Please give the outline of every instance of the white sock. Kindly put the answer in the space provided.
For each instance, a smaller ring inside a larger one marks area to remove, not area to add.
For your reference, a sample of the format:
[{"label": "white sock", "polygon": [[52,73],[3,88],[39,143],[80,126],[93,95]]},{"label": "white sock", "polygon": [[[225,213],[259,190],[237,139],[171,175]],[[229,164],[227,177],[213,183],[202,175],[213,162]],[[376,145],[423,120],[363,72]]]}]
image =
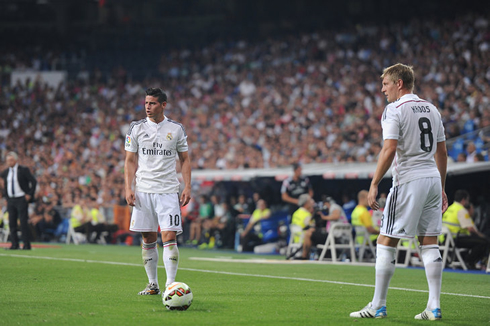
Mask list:
[{"label": "white sock", "polygon": [[429,297],[427,305],[428,309],[432,310],[436,308],[440,308],[440,298],[442,278],[443,264],[438,245],[434,244],[435,245],[426,245],[420,246],[421,254],[425,269],[429,290]]},{"label": "white sock", "polygon": [[156,241],[152,243],[143,243],[142,248],[142,256],[144,264],[145,269],[148,277],[149,283],[154,283],[158,285],[158,279],[157,270],[159,258],[159,255],[157,247],[157,243]]},{"label": "white sock", "polygon": [[378,309],[386,305],[386,300],[389,284],[395,270],[396,258],[396,248],[377,244],[376,260],[375,267],[376,273],[375,286],[375,290],[372,302],[371,303],[371,308]]},{"label": "white sock", "polygon": [[166,283],[166,287],[175,281],[176,276],[178,267],[179,256],[179,252],[176,240],[171,240],[163,244],[163,257],[167,278]]}]

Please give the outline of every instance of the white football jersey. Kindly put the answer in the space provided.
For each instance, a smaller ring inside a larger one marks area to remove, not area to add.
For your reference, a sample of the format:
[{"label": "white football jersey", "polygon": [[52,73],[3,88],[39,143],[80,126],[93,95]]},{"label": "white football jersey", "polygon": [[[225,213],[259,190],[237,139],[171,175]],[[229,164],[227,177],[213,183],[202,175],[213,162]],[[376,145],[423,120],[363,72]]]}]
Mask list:
[{"label": "white football jersey", "polygon": [[445,135],[440,113],[435,106],[413,94],[406,94],[396,101],[386,106],[381,120],[383,132],[383,139],[396,139],[398,143],[395,158],[392,166],[393,184],[394,186],[420,178],[433,177],[441,177],[435,162],[434,155],[436,152],[438,142],[445,141]]},{"label": "white football jersey", "polygon": [[137,152],[138,158],[138,165],[136,173],[136,184],[135,191],[150,193],[178,193],[180,183],[177,177],[176,168],[176,160],[177,152],[188,152],[187,136],[182,125],[165,117],[163,121],[157,124],[153,122],[148,118],[132,122],[126,136],[125,146],[125,150],[131,152]]}]

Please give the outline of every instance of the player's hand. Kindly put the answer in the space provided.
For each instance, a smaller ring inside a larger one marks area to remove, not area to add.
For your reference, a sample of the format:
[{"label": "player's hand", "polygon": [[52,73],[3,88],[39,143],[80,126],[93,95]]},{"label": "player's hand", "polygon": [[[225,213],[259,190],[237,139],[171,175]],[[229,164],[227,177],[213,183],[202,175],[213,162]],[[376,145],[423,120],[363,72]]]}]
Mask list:
[{"label": "player's hand", "polygon": [[129,206],[135,206],[135,195],[133,191],[126,191],[126,200]]},{"label": "player's hand", "polygon": [[376,198],[378,194],[378,189],[377,185],[375,185],[371,184],[368,195],[368,205],[375,211],[377,211],[379,208],[380,207],[378,201],[377,203]]},{"label": "player's hand", "polygon": [[180,199],[180,205],[183,206],[187,205],[189,202],[191,198],[191,193],[190,188],[185,188],[182,192]]},{"label": "player's hand", "polygon": [[448,206],[448,201],[447,196],[444,190],[442,193],[442,213],[443,213],[447,210]]}]

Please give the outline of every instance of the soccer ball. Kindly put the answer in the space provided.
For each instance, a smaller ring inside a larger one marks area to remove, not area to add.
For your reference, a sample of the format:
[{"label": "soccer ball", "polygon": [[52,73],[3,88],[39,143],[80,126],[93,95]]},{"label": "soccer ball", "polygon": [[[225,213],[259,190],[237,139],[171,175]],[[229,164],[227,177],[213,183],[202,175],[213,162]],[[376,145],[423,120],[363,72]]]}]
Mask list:
[{"label": "soccer ball", "polygon": [[169,285],[166,289],[164,293],[162,298],[164,306],[169,310],[182,310],[180,311],[187,310],[191,306],[193,298],[192,292],[190,288],[187,284],[180,282],[174,282]]}]

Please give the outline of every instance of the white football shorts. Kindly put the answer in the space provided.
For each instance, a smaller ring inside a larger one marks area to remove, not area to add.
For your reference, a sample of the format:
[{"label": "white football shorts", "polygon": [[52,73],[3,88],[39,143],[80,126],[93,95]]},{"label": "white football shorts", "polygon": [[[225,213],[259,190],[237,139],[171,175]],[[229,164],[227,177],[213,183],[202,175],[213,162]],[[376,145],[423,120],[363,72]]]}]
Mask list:
[{"label": "white football shorts", "polygon": [[421,236],[437,236],[441,233],[442,223],[442,187],[440,178],[420,178],[391,188],[386,203],[381,222],[380,234],[395,238],[414,238],[416,235]]},{"label": "white football shorts", "polygon": [[180,203],[178,193],[164,194],[151,193],[135,192],[135,206],[133,207],[130,226],[130,231],[141,232],[158,232],[159,225],[161,231],[175,231],[179,234],[182,233],[182,225]]}]

